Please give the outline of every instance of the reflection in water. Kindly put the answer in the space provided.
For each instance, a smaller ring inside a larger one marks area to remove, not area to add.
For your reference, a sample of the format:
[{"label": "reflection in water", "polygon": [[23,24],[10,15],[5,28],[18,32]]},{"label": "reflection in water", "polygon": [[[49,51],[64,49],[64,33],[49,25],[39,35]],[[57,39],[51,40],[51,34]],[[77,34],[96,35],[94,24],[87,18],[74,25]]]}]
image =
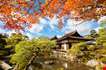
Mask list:
[{"label": "reflection in water", "polygon": [[38,62],[38,61],[33,63],[29,68],[28,70],[95,70],[93,69],[92,69],[89,67],[83,64],[75,63],[76,62],[72,62],[60,60],[55,59],[57,60],[50,60],[42,61],[42,60]]}]

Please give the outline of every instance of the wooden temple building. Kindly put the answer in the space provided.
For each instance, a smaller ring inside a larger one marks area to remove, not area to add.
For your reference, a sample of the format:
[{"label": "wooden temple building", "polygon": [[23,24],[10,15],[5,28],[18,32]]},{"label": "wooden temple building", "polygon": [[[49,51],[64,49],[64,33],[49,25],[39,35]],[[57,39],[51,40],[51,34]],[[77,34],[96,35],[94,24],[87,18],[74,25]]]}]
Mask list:
[{"label": "wooden temple building", "polygon": [[80,42],[82,42],[93,41],[93,39],[89,39],[85,38],[78,33],[77,31],[73,31],[73,32],[67,34],[60,38],[57,38],[56,36],[51,39],[52,40],[56,40],[57,44],[57,48],[55,49],[60,49],[64,51],[65,51],[70,48],[71,48],[71,46]]}]

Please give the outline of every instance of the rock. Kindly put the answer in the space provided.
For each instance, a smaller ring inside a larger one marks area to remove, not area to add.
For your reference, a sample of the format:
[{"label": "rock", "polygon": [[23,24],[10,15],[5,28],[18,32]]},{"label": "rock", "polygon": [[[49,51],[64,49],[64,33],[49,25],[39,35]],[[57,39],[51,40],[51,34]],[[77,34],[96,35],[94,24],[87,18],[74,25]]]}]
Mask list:
[{"label": "rock", "polygon": [[49,63],[50,65],[53,64],[53,61],[45,61],[44,63],[48,65]]},{"label": "rock", "polygon": [[13,68],[8,64],[2,61],[1,62],[0,66],[1,66],[3,70],[8,70]]},{"label": "rock", "polygon": [[86,65],[87,65],[91,67],[95,67],[97,65],[101,63],[94,59],[91,60],[89,60]]}]

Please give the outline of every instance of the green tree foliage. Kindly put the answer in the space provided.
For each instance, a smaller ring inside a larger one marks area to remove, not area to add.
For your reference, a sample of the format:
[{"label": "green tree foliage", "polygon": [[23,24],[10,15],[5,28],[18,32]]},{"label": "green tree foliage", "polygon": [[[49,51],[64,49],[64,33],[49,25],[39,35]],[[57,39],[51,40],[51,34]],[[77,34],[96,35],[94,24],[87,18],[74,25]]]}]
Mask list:
[{"label": "green tree foliage", "polygon": [[[28,37],[23,35],[19,33],[14,33],[9,37],[8,35],[8,37],[1,34],[0,35],[0,60],[3,61],[7,61],[9,64],[9,60],[12,64],[16,64],[16,67],[18,64],[18,70],[27,69],[32,62],[37,60],[34,59],[40,57],[46,58],[50,57],[51,53],[52,53],[52,49],[55,45],[55,41],[52,41],[46,38],[42,37],[37,39],[29,40]],[[11,56],[11,54],[12,55],[12,59]],[[11,57],[11,61],[10,60]]]},{"label": "green tree foliage", "polygon": [[23,35],[20,33],[13,33],[10,37],[6,38],[6,44],[5,48],[10,50],[8,50],[9,52],[8,51],[9,54],[9,60],[15,52],[15,47],[19,42],[27,40],[29,38],[27,36]]},{"label": "green tree foliage", "polygon": [[8,49],[5,48],[6,44],[6,40],[4,39],[8,38],[4,35],[0,34],[0,60],[3,60],[4,58],[4,56],[8,55]]},{"label": "green tree foliage", "polygon": [[97,38],[98,36],[97,32],[95,30],[91,30],[90,35],[92,38]]},{"label": "green tree foliage", "polygon": [[103,18],[100,22],[100,27],[102,28],[106,28],[106,17],[104,20]]},{"label": "green tree foliage", "polygon": [[21,41],[27,40],[29,38],[27,36],[23,35],[20,33],[13,33],[11,36],[6,39],[7,44],[6,48],[11,48],[15,47],[15,45],[19,43]]},{"label": "green tree foliage", "polygon": [[104,62],[106,63],[106,28],[102,28],[104,29],[100,29],[99,32],[99,36],[96,41],[97,45],[101,48],[97,50],[97,52],[99,55],[99,59]]},{"label": "green tree foliage", "polygon": [[92,45],[87,45],[86,43],[82,42],[80,43],[79,43],[71,47],[73,48],[70,49],[70,53],[75,56],[76,56],[76,58],[82,62],[86,62],[91,59],[95,58],[95,52],[94,51],[96,47]]},{"label": "green tree foliage", "polygon": [[106,28],[104,29],[100,29],[99,32],[99,36],[96,41],[96,42],[98,45],[102,45],[106,43]]},{"label": "green tree foliage", "polygon": [[27,37],[21,34],[15,34],[15,33],[10,36],[11,37],[4,35],[0,34],[0,60],[5,61],[7,63],[9,63],[9,61],[11,57],[14,53],[15,45],[19,43],[18,42],[25,40],[26,40]]},{"label": "green tree foliage", "polygon": [[90,35],[86,35],[85,38],[94,39],[98,37],[98,35],[96,31],[95,30],[91,30],[90,33]]},{"label": "green tree foliage", "polygon": [[11,60],[11,62],[19,66],[17,68],[19,69],[17,70],[22,70],[27,69],[29,65],[31,65],[34,60],[38,57],[42,57],[46,58],[46,57],[50,56],[51,50],[55,45],[55,41],[50,41],[49,39],[43,38],[40,38],[31,40],[23,41],[22,41],[16,45],[15,52],[16,52],[13,56]]},{"label": "green tree foliage", "polygon": [[6,41],[5,40],[7,37],[4,35],[0,34],[0,48],[2,48],[6,45]]},{"label": "green tree foliage", "polygon": [[83,43],[79,43],[71,47],[73,48],[70,49],[70,53],[74,55],[80,60],[83,62],[86,62],[91,59],[96,59],[102,61],[100,62],[105,62],[106,64],[106,28],[102,29],[100,29],[98,35],[94,34],[96,33],[94,32],[89,36],[93,38],[93,39],[96,37],[92,37],[96,35],[97,36],[95,40],[95,44],[90,44],[90,45],[84,42]]},{"label": "green tree foliage", "polygon": [[8,57],[9,53],[9,49],[6,49],[5,47],[7,43],[6,44],[6,40],[7,36],[2,34],[0,34],[0,70],[3,70],[1,69],[2,65],[1,66],[2,62],[3,61],[8,62],[9,61]]}]

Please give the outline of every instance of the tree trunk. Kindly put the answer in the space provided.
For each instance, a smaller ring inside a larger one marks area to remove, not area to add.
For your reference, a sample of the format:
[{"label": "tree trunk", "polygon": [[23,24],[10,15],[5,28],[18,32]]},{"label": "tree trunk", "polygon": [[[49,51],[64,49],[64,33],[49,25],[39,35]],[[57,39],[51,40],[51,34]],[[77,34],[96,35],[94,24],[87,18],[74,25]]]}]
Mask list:
[{"label": "tree trunk", "polygon": [[25,67],[24,70],[28,70],[29,67],[34,59],[35,59],[36,55],[35,53],[31,58],[28,63]]},{"label": "tree trunk", "polygon": [[20,64],[16,64],[13,70],[17,70],[19,65]]}]

